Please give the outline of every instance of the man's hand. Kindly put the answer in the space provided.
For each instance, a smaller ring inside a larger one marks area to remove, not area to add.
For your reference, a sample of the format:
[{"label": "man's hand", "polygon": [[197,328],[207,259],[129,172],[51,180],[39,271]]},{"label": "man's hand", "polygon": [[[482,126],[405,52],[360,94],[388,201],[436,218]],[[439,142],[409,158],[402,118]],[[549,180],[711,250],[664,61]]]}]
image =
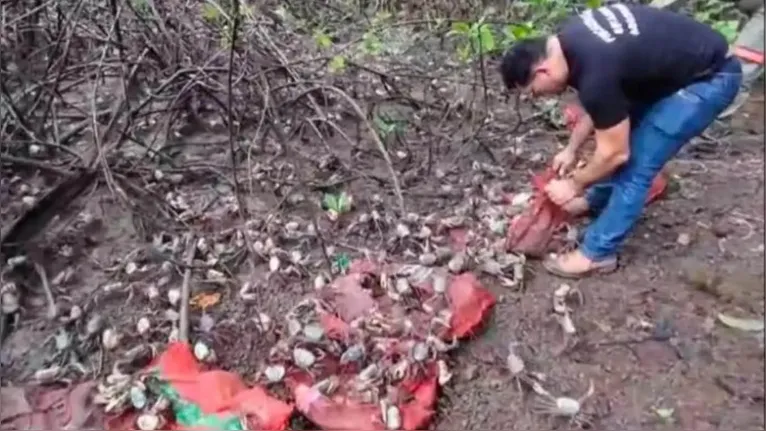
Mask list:
[{"label": "man's hand", "polygon": [[570,169],[574,166],[576,159],[576,151],[569,146],[565,147],[565,148],[555,155],[552,161],[552,167],[558,174],[558,175],[562,176]]},{"label": "man's hand", "polygon": [[559,206],[563,206],[584,192],[578,188],[577,183],[569,178],[565,179],[556,179],[549,182],[546,186],[544,190],[551,200]]}]

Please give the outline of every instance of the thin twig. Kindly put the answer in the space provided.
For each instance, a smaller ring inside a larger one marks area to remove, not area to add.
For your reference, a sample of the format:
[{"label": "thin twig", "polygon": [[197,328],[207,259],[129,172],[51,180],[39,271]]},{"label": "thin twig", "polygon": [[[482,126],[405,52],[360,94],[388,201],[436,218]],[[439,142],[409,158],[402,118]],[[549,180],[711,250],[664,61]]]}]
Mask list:
[{"label": "thin twig", "polygon": [[196,249],[196,243],[194,235],[188,235],[186,253],[185,252],[184,262],[186,266],[184,272],[181,290],[180,306],[179,315],[180,313],[179,324],[179,340],[187,344],[189,340],[189,316],[190,286],[193,261]]},{"label": "thin twig", "polygon": [[232,21],[229,52],[227,78],[227,107],[228,137],[231,162],[233,172],[234,190],[239,208],[239,212],[244,222],[247,219],[248,209],[244,200],[241,195],[240,190],[237,172],[237,166],[235,146],[234,127],[234,121],[232,107],[232,103],[234,96],[232,89],[233,85],[233,70],[234,58],[238,33],[238,28],[240,23],[239,4],[239,0],[232,0],[232,9],[233,16]]},{"label": "thin twig", "polygon": [[327,251],[326,245],[323,237],[317,223],[316,219],[313,219],[312,221],[315,233],[316,233],[325,262],[327,266],[328,271],[328,275],[332,275],[333,271],[332,270],[332,262]]},{"label": "thin twig", "polygon": [[58,313],[58,310],[50,287],[45,268],[39,263],[35,262],[34,267],[41,281],[41,284],[48,303],[48,312],[46,317],[50,320],[55,319]]}]

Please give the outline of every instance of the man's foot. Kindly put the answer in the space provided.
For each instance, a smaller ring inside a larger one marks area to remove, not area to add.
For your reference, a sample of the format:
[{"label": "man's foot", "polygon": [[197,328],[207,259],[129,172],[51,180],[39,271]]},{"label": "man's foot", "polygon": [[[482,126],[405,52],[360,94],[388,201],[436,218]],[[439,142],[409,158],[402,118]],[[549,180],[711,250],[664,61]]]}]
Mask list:
[{"label": "man's foot", "polygon": [[543,267],[551,274],[564,278],[576,279],[581,278],[598,273],[605,273],[612,272],[617,269],[617,258],[614,257],[599,261],[593,261],[585,256],[579,249],[574,251],[560,256],[551,255],[543,261]]},{"label": "man's foot", "polygon": [[578,197],[571,200],[561,207],[565,210],[565,211],[573,216],[582,216],[587,214],[589,210],[588,200],[584,197]]}]

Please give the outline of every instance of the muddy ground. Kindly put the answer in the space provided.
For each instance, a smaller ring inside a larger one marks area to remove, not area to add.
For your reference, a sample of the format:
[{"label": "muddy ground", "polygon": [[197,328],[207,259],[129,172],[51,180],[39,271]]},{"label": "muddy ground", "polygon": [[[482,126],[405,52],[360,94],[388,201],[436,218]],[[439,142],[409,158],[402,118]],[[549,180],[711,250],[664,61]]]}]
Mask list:
[{"label": "muddy ground", "polygon": [[[754,335],[721,326],[715,319],[717,312],[761,318],[764,306],[764,198],[763,91],[759,91],[730,124],[713,126],[706,138],[693,141],[671,165],[672,186],[665,198],[652,205],[622,254],[620,271],[571,284],[584,294],[585,304],[575,310],[574,321],[579,334],[562,353],[561,329],[550,316],[551,294],[563,281],[544,273],[535,261],[528,266],[528,280],[523,290],[509,290],[490,278],[483,279],[499,300],[487,328],[454,354],[456,377],[444,392],[434,429],[530,430],[569,426],[533,415],[504,366],[508,343],[515,340],[527,347],[531,367],[547,373],[551,391],[579,397],[592,381],[596,391],[583,408],[597,429],[680,429],[689,430],[764,429],[764,333]],[[167,289],[181,285],[181,270],[168,272],[169,284],[159,287],[159,298],[147,293],[163,273],[152,272],[164,260],[145,251],[152,238],[142,236],[135,219],[102,186],[83,199],[79,217],[48,232],[40,255],[51,280],[69,268],[70,274],[52,283],[61,314],[66,315],[74,304],[82,308],[86,317],[98,313],[123,335],[119,351],[143,341],[166,341],[171,325],[165,318]],[[245,195],[250,212],[262,215],[255,228],[266,236],[274,235],[293,219],[306,229],[315,219],[325,246],[358,258],[365,249],[375,253],[385,248],[383,232],[373,228],[350,234],[347,227],[361,212],[388,211],[397,204],[390,191],[385,165],[375,151],[359,152],[351,149],[332,160],[322,159],[323,148],[307,144],[305,152],[262,147],[252,158],[261,165]],[[309,263],[299,266],[299,273],[266,278],[266,261],[251,271],[239,271],[228,281],[203,283],[199,272],[192,292],[219,292],[220,300],[205,311],[210,318],[201,324],[202,311],[192,308],[192,337],[206,339],[217,351],[222,365],[251,378],[270,340],[260,337],[251,319],[260,311],[278,317],[301,296],[312,292],[312,277],[326,267],[319,241],[281,238],[280,247],[301,249]],[[38,285],[31,281],[18,324],[2,348],[3,381],[10,384],[28,380],[34,371],[55,363],[84,364],[84,374],[71,367],[73,379],[102,374],[115,354],[96,347],[97,343],[76,344],[71,359],[63,359],[53,346],[52,337],[61,327],[72,333],[84,333],[85,316],[65,326],[45,319],[45,299]],[[438,149],[428,175],[422,168],[402,181],[407,210],[424,216],[440,209],[447,214],[466,199],[460,190],[472,188],[473,162],[492,163],[482,146],[474,142]],[[214,241],[237,242],[226,232],[241,225],[231,188],[214,180],[209,170],[185,184],[190,202],[221,210],[194,220]],[[523,139],[523,158],[515,159],[500,141],[487,144],[506,176],[492,181],[514,192],[525,187],[528,171],[541,169],[556,147],[550,131],[541,130]],[[19,198],[28,188],[45,190],[50,180],[25,170],[5,175],[4,218],[22,206]],[[334,225],[315,208],[322,191],[342,188],[355,197],[355,211]],[[352,176],[327,175],[327,165],[333,162],[379,178],[378,184]],[[248,303],[239,296],[239,288],[248,281],[257,287],[258,300]],[[134,327],[141,316],[151,317],[154,324],[146,336],[136,335]],[[220,139],[208,135],[192,137],[200,146],[223,145]],[[701,289],[688,278],[717,280],[715,288]],[[405,153],[394,162],[402,171],[415,157]],[[307,180],[316,164],[319,177]],[[125,275],[132,261],[139,270]],[[157,192],[167,200],[174,198],[158,188]],[[399,256],[401,260],[415,260],[417,256]]]}]

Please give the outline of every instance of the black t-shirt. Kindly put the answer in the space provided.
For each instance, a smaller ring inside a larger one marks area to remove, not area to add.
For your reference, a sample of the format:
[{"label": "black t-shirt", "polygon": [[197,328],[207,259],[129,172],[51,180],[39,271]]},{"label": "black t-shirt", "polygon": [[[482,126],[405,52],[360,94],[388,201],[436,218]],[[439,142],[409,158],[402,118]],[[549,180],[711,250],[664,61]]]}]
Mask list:
[{"label": "black t-shirt", "polygon": [[687,85],[707,72],[713,71],[723,63],[728,50],[728,44],[723,36],[711,28],[684,15],[647,6],[618,4],[588,10],[568,20],[557,33],[570,70],[569,84],[578,91],[581,103],[592,119],[597,129],[610,128],[626,118],[632,103],[645,103],[657,100]]}]

